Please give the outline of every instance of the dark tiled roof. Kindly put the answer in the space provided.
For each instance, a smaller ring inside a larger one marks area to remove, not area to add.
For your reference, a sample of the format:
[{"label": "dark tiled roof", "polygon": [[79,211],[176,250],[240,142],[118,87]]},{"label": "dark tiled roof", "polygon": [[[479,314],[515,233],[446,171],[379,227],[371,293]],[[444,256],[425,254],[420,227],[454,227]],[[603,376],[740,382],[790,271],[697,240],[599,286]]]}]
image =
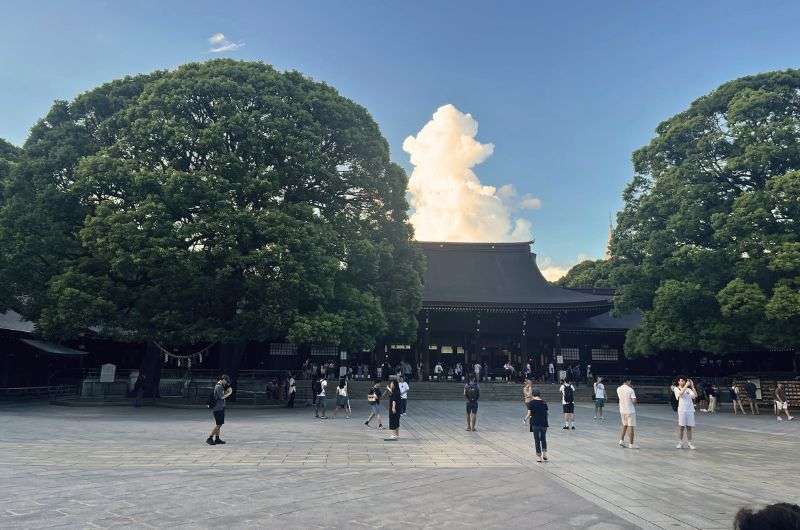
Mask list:
[{"label": "dark tiled roof", "polygon": [[65,346],[50,342],[30,339],[21,339],[21,341],[33,347],[50,354],[65,356],[80,356],[87,355],[87,352],[73,349]]},{"label": "dark tiled roof", "polygon": [[562,288],[549,283],[542,275],[537,266],[535,256],[530,249],[530,242],[514,243],[474,243],[416,242],[427,258],[427,269],[424,276],[423,305],[429,307],[441,304],[484,304],[501,306],[547,308],[607,308],[611,302],[611,296],[591,295]]},{"label": "dark tiled roof", "polygon": [[626,330],[638,327],[642,319],[642,313],[639,309],[632,312],[618,316],[614,316],[611,311],[570,323],[566,327],[570,329],[586,329],[591,330],[595,329],[618,330]]}]

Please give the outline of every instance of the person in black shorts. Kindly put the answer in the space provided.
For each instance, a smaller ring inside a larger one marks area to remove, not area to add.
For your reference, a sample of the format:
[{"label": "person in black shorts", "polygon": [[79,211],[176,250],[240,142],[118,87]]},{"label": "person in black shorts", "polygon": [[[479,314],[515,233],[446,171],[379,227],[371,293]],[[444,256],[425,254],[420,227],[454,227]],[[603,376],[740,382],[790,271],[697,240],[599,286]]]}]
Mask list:
[{"label": "person in black shorts", "polygon": [[215,425],[206,441],[210,445],[226,444],[226,442],[220,439],[221,428],[225,421],[225,401],[232,393],[232,389],[230,385],[230,378],[226,375],[222,375],[216,384],[213,391],[213,402],[208,402],[210,407],[215,421]]},{"label": "person in black shorts", "polygon": [[757,400],[757,388],[755,384],[751,381],[747,381],[745,385],[745,390],[748,397],[749,405],[752,414],[756,415],[760,414],[758,405]]},{"label": "person in black shorts", "polygon": [[478,406],[478,402],[480,395],[480,389],[475,375],[470,375],[469,381],[464,388],[464,394],[466,402],[466,413],[467,431],[476,431],[475,427],[477,418]]}]

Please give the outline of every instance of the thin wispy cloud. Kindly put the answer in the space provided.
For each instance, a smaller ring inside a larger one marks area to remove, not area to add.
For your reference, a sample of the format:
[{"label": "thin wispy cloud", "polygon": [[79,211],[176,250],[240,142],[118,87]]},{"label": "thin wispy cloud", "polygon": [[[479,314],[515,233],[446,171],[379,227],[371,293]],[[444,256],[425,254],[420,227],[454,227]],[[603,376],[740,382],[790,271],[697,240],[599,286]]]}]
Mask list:
[{"label": "thin wispy cloud", "polygon": [[212,35],[207,39],[211,47],[208,52],[215,53],[221,53],[238,50],[246,44],[242,41],[234,42],[230,40],[222,33],[217,32]]}]

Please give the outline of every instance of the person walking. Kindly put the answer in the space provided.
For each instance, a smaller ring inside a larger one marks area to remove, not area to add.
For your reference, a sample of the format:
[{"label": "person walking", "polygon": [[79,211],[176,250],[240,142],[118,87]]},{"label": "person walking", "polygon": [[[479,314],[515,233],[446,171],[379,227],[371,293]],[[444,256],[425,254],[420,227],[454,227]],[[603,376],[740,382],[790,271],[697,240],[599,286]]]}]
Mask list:
[{"label": "person walking", "polygon": [[740,390],[737,384],[733,384],[730,388],[730,396],[733,407],[734,414],[737,414],[737,406],[741,411],[742,415],[746,415],[741,401],[740,394]]},{"label": "person walking", "polygon": [[290,373],[288,383],[288,395],[287,408],[294,408],[294,404],[296,395],[296,381],[292,373],[291,375]]},{"label": "person walking", "polygon": [[398,380],[391,380],[388,387],[389,401],[389,429],[392,433],[389,437],[384,439],[386,441],[396,441],[399,437],[399,433],[401,410],[401,402],[402,400]]},{"label": "person walking", "polygon": [[338,385],[336,388],[336,405],[333,414],[333,419],[336,419],[337,412],[341,409],[346,413],[346,419],[350,419],[350,414],[348,408],[348,383],[346,377],[341,377]]},{"label": "person walking", "polygon": [[631,385],[631,378],[627,375],[624,381],[617,389],[620,415],[622,424],[620,438],[618,444],[621,447],[627,447],[624,441],[626,433],[629,435],[629,443],[627,446],[632,449],[639,449],[634,440],[635,436],[636,418],[635,403],[636,405],[636,395]]},{"label": "person walking", "polygon": [[138,373],[136,381],[133,389],[135,396],[134,403],[134,407],[138,408],[142,406],[146,379],[146,377],[143,369],[140,369]]},{"label": "person walking", "polygon": [[481,373],[482,367],[479,361],[476,361],[476,362],[473,367],[476,380],[476,382],[480,382],[481,380]]},{"label": "person walking", "polygon": [[530,431],[533,435],[535,452],[539,463],[548,460],[546,433],[548,426],[548,408],[547,404],[541,397],[541,393],[538,389],[534,389],[532,393],[532,398],[527,404],[527,417]]},{"label": "person walking", "polygon": [[480,396],[480,388],[475,375],[471,375],[467,384],[465,384],[464,391],[464,395],[466,403],[466,421],[467,425],[466,430],[475,432],[476,428],[476,424],[478,408],[478,403]]},{"label": "person walking", "polygon": [[695,414],[694,401],[697,396],[693,381],[681,376],[678,380],[677,385],[673,390],[678,401],[678,435],[679,439],[676,448],[681,450],[684,446],[684,432],[685,434],[688,448],[694,450],[695,446],[692,443],[692,435],[695,424]]},{"label": "person walking", "polygon": [[377,380],[370,389],[367,396],[368,402],[370,409],[370,415],[363,425],[369,427],[372,419],[376,417],[379,423],[378,428],[379,430],[383,429],[381,418],[380,398],[382,394],[379,380]]},{"label": "person walking", "polygon": [[775,392],[775,413],[777,421],[783,421],[780,415],[782,410],[784,412],[788,421],[793,420],[793,416],[790,415],[789,410],[789,405],[785,389],[783,383],[778,383]]},{"label": "person walking", "polygon": [[745,391],[747,395],[750,409],[751,409],[751,414],[756,415],[760,415],[760,413],[757,401],[757,388],[754,382],[748,380],[745,386]]},{"label": "person walking", "polygon": [[548,370],[549,380],[551,383],[555,383],[555,367],[554,365],[551,361],[548,366]]},{"label": "person walking", "polygon": [[606,398],[605,388],[602,377],[598,376],[596,381],[593,386],[594,394],[595,411],[594,418],[596,420],[604,421],[604,406]]},{"label": "person walking", "polygon": [[574,399],[575,389],[572,383],[562,379],[560,390],[562,397],[562,402],[564,422],[563,430],[571,429],[575,430],[574,419]]},{"label": "person walking", "polygon": [[229,376],[223,374],[216,383],[210,397],[208,405],[212,412],[215,421],[215,425],[206,441],[210,445],[219,445],[227,443],[220,438],[222,425],[225,423],[225,401],[232,393]]},{"label": "person walking", "polygon": [[327,419],[326,412],[326,390],[328,383],[325,375],[323,372],[319,377],[316,388],[315,413],[315,417],[321,419]]},{"label": "person walking", "polygon": [[410,385],[408,383],[406,378],[401,376],[399,382],[398,386],[399,388],[401,401],[400,402],[400,414],[404,415],[406,414],[408,398],[408,393],[410,389]]},{"label": "person walking", "polygon": [[708,407],[707,412],[712,413],[716,413],[717,399],[717,388],[713,384],[707,381],[705,389],[708,399]]}]

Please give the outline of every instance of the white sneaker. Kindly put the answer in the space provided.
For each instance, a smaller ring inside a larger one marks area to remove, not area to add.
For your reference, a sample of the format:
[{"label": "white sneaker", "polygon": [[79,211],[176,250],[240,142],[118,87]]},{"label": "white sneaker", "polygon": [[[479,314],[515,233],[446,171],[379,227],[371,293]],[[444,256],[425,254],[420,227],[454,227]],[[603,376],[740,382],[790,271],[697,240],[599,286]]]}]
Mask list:
[{"label": "white sneaker", "polygon": [[683,444],[684,443],[680,442],[676,445],[676,449],[683,449]]},{"label": "white sneaker", "polygon": [[594,418],[593,416],[593,420],[597,420],[597,419],[596,415]]},{"label": "white sneaker", "polygon": [[626,448],[626,445],[624,441],[622,440],[621,439],[618,443],[619,446],[624,448],[625,446]]},{"label": "white sneaker", "polygon": [[790,421],[791,421],[795,418],[793,416],[789,416],[787,419]]},{"label": "white sneaker", "polygon": [[688,443],[688,448],[691,450],[695,450],[696,448],[692,443]]},{"label": "white sneaker", "polygon": [[627,446],[631,449],[640,449],[640,446],[635,444],[632,445],[630,444]]},{"label": "white sneaker", "polygon": [[784,421],[783,420],[782,418],[778,417],[777,416],[777,421],[780,422]]}]

